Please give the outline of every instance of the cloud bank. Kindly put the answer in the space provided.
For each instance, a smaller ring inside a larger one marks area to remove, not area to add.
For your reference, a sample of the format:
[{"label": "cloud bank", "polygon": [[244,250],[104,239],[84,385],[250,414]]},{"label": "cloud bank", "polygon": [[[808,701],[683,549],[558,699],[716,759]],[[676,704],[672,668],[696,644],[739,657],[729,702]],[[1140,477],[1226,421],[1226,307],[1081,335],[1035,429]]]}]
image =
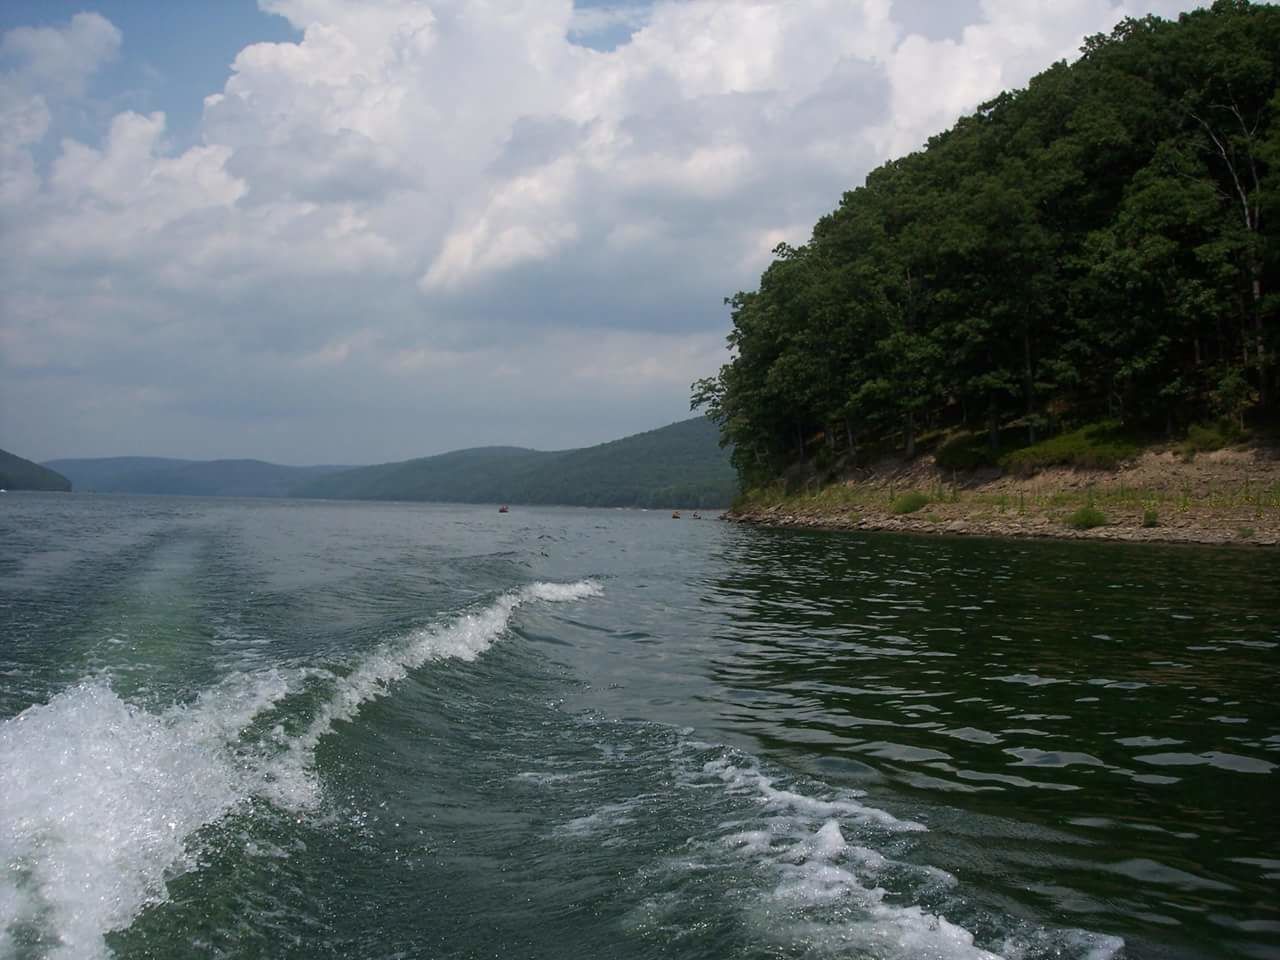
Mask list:
[{"label": "cloud bank", "polygon": [[[94,73],[122,52],[121,32],[97,13],[5,34],[0,49],[0,445],[34,457],[147,453],[186,456],[258,456],[288,462],[370,462],[492,442],[574,447],[683,417],[689,381],[723,362],[724,296],[754,283],[778,241],[804,242],[812,223],[879,162],[912,149],[976,104],[1076,51],[1085,35],[1108,30],[1124,16],[1175,15],[1192,4],[1173,0],[991,0],[934,4],[918,0],[663,2],[578,10],[565,0],[262,0],[264,11],[287,18],[301,40],[246,46],[202,105],[201,142],[180,151],[168,142],[164,114],[116,113],[92,143],[57,137],[58,117],[93,96]],[[612,50],[585,46],[593,34],[623,31]]]}]

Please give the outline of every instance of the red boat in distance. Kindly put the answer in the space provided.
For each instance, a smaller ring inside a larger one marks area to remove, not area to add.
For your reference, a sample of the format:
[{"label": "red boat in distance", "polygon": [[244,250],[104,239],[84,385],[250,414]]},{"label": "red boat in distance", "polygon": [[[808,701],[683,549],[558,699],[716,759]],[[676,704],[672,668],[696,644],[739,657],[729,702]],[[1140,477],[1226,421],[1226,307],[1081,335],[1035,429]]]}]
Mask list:
[{"label": "red boat in distance", "polygon": [[507,505],[500,505],[498,512],[501,513],[508,513],[509,509]]}]

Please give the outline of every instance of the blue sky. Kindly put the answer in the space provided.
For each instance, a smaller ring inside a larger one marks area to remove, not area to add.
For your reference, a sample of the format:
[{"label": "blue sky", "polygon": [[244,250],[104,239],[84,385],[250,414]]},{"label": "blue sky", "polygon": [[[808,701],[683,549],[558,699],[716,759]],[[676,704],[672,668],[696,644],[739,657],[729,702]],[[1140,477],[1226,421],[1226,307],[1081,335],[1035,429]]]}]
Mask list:
[{"label": "blue sky", "polygon": [[[99,13],[122,31],[123,42],[119,58],[105,65],[95,79],[95,91],[105,110],[164,111],[169,120],[169,132],[176,146],[187,146],[198,137],[203,98],[223,85],[235,56],[248,44],[262,42],[297,42],[302,33],[281,16],[262,11],[254,0],[8,0],[0,8],[0,33],[16,27],[55,26],[68,22],[74,14],[89,10]],[[632,30],[623,19],[574,39],[595,48],[607,51],[628,40]],[[68,132],[92,136],[95,117],[68,117]],[[608,0],[576,0],[577,9],[602,12],[620,9]],[[639,13],[649,4],[640,2],[630,5]]]},{"label": "blue sky", "polygon": [[[220,88],[237,53],[249,43],[295,41],[301,36],[284,18],[262,12],[253,0],[172,0],[106,0],[97,3],[84,0],[7,0],[0,8],[0,32],[23,26],[53,26],[69,22],[72,16],[87,9],[99,13],[118,28],[124,37],[119,57],[104,66],[95,79],[95,95],[110,110],[164,111],[170,119],[175,143],[186,143],[197,137],[203,96]],[[94,130],[88,118],[80,119],[78,133],[91,136]]]},{"label": "blue sky", "polygon": [[34,458],[143,454],[194,457],[253,456],[285,462],[376,462],[489,443],[558,448],[598,442],[688,416],[688,384],[726,361],[724,296],[754,285],[778,242],[804,243],[814,221],[880,162],[914,149],[972,107],[1077,51],[1082,38],[1132,15],[1177,16],[1189,0],[761,0],[570,4],[569,0],[288,0],[189,2],[9,0],[0,9],[0,324],[0,447]]}]

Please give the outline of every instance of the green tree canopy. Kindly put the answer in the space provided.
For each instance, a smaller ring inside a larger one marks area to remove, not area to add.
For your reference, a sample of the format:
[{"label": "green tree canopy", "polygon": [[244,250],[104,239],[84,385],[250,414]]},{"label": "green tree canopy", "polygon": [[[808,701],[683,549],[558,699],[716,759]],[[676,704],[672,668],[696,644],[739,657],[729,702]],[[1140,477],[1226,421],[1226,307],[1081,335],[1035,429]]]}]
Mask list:
[{"label": "green tree canopy", "polygon": [[1221,0],[1172,22],[1153,17],[1125,20],[1109,34],[1088,37],[1075,64],[1056,63],[1021,90],[1002,94],[929,141],[925,149],[880,166],[816,224],[805,246],[780,245],[756,289],[730,296],[732,358],[717,375],[694,384],[693,403],[717,422],[744,482],[771,477],[818,449],[850,449],[891,438],[911,454],[916,434],[926,425],[988,429],[993,445],[1009,424],[1040,433],[1103,417],[1168,428],[1200,418],[1266,416],[1275,404],[1277,225],[1280,221],[1280,134],[1277,72],[1280,67],[1280,9],[1246,0]]}]

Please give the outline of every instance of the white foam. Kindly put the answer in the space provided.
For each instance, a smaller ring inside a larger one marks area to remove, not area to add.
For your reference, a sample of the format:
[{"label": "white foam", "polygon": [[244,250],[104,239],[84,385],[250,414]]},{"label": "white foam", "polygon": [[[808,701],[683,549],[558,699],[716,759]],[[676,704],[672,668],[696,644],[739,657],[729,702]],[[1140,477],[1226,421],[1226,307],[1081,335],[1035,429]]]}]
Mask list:
[{"label": "white foam", "polygon": [[538,582],[528,585],[516,594],[516,604],[529,600],[538,600],[550,602],[569,602],[599,596],[602,591],[598,583],[590,579],[571,583]]},{"label": "white foam", "polygon": [[128,926],[144,907],[167,898],[165,881],[193,867],[190,837],[257,795],[294,807],[314,803],[318,793],[310,769],[316,743],[339,721],[353,718],[363,704],[386,693],[390,685],[431,659],[475,659],[503,633],[515,608],[528,601],[572,601],[600,593],[595,582],[566,584],[535,583],[505,595],[487,607],[435,628],[420,630],[373,653],[344,677],[301,737],[291,739],[277,726],[274,740],[249,753],[238,742],[245,728],[310,677],[333,674],[313,669],[234,676],[201,694],[194,703],[155,714],[120,698],[103,678],[86,680],[0,724],[0,957],[17,952],[17,939],[35,933],[47,946],[44,957],[96,960],[110,956],[103,936]]},{"label": "white foam", "polygon": [[[689,789],[717,785],[748,805],[747,816],[720,823],[724,835],[695,844],[694,855],[669,863],[676,871],[744,871],[755,880],[728,879],[730,888],[757,891],[744,903],[746,920],[787,951],[807,956],[873,956],[880,960],[1026,960],[1051,956],[1106,960],[1124,948],[1122,939],[1078,930],[1022,929],[987,949],[977,944],[971,930],[943,915],[940,904],[955,902],[948,897],[934,898],[958,884],[955,877],[939,868],[895,861],[863,842],[926,831],[924,824],[900,818],[860,801],[862,792],[811,785],[826,795],[811,796],[802,783],[783,788],[750,758],[722,748],[720,755],[691,768],[680,782]],[[686,740],[684,748],[707,746]]]},{"label": "white foam", "polygon": [[273,761],[268,771],[266,793],[274,802],[294,810],[312,809],[320,800],[319,788],[313,774],[314,750],[321,739],[332,731],[334,723],[353,719],[364,705],[385,695],[393,684],[405,678],[409,672],[433,660],[452,659],[472,661],[492,646],[506,629],[515,610],[527,601],[570,602],[598,595],[603,591],[595,581],[587,580],[570,583],[536,582],[503,595],[485,608],[458,617],[447,623],[419,630],[370,654],[350,673],[338,680],[335,691],[302,735],[288,742],[285,754]]},{"label": "white foam", "polygon": [[526,771],[515,774],[514,779],[534,784],[540,786],[547,786],[571,781],[582,778],[583,774]]},{"label": "white foam", "polygon": [[772,848],[774,841],[774,836],[772,832],[767,830],[749,830],[728,835],[722,839],[722,843],[741,855],[750,856],[756,856],[768,853]]},{"label": "white foam", "polygon": [[773,786],[774,780],[753,767],[736,766],[728,757],[706,762],[702,774],[718,778],[735,791],[756,793],[767,806],[779,810],[790,810],[811,818],[847,817],[864,824],[872,824],[894,832],[925,831],[926,827],[918,822],[902,820],[883,810],[862,804],[853,798],[863,795],[857,791],[844,791],[835,799],[823,800]]},{"label": "white foam", "polygon": [[556,828],[557,833],[583,837],[592,835],[602,831],[611,830],[635,822],[634,812],[636,805],[636,800],[614,804],[605,804],[590,814],[572,819]]},{"label": "white foam", "polygon": [[[885,960],[927,957],[939,960],[1000,960],[999,956],[976,946],[971,931],[917,905],[897,906],[885,902],[886,890],[864,879],[865,875],[873,877],[889,865],[889,861],[878,852],[847,843],[837,820],[827,821],[814,833],[791,847],[777,865],[780,878],[771,898],[804,911],[834,904],[844,908],[845,921],[818,926],[801,922],[807,940],[837,953],[855,948],[860,955],[865,952]],[[852,906],[855,916],[848,917]]]},{"label": "white foam", "polygon": [[207,691],[197,702],[156,715],[120,699],[103,680],[84,681],[0,724],[0,862],[6,867],[0,884],[0,954],[13,950],[14,927],[23,924],[53,935],[49,957],[97,958],[107,956],[103,934],[126,926],[145,905],[166,898],[165,878],[189,869],[187,838],[200,828],[217,821],[248,795],[244,771],[229,747],[232,737],[255,716],[289,692],[284,676],[271,673],[256,677],[240,677]]}]

